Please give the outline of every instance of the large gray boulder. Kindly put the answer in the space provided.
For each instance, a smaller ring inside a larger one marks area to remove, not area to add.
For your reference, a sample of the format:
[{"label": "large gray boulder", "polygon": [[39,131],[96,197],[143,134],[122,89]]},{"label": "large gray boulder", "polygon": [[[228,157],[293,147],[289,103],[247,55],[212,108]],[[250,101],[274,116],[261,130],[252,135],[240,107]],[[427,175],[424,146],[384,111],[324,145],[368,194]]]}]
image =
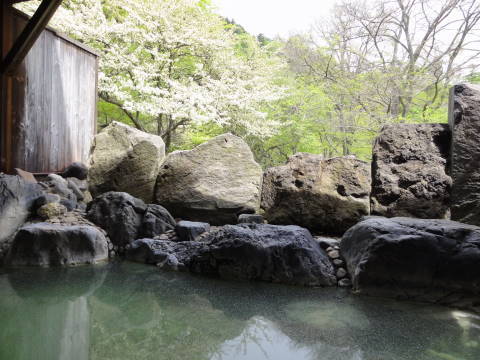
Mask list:
[{"label": "large gray boulder", "polygon": [[100,230],[95,227],[85,225],[69,226],[57,225],[45,223],[38,223],[24,226],[19,230],[14,239],[6,260],[7,265],[14,266],[64,266],[86,264],[91,264],[108,260],[108,244],[106,239]]},{"label": "large gray boulder", "polygon": [[42,194],[42,190],[39,184],[28,182],[19,176],[15,176],[0,174],[0,244],[8,239],[14,234],[16,230],[22,226],[29,217],[34,209],[35,202]]},{"label": "large gray boulder", "polygon": [[161,137],[143,132],[118,122],[113,122],[96,136],[93,143],[90,160],[90,168],[88,174],[89,187],[93,197],[105,192],[112,191],[126,192],[147,202],[152,202],[157,173],[165,156],[165,145]]},{"label": "large gray boulder", "polygon": [[242,213],[253,213],[259,209],[262,178],[262,169],[255,161],[251,150],[243,140],[231,134],[224,134],[214,138],[190,151],[177,151],[168,155],[159,172],[156,188],[155,202],[165,207],[176,217],[196,221],[203,221],[216,225],[236,223],[238,215]]},{"label": "large gray boulder", "polygon": [[294,224],[302,226],[316,232],[334,234],[341,234],[358,221],[361,217],[369,214],[370,174],[370,167],[368,163],[358,160],[353,157],[339,157],[325,160],[321,155],[302,153],[290,157],[286,165],[270,168],[265,172],[262,196],[262,207],[265,211],[265,217],[269,223],[278,224]]},{"label": "large gray boulder", "polygon": [[451,175],[453,180],[453,184],[451,200],[451,215],[452,219],[471,224],[480,225],[480,85],[461,84],[453,87],[451,92],[449,118],[449,122],[452,132],[451,165]]},{"label": "large gray boulder", "polygon": [[105,230],[114,245],[121,249],[136,239],[143,237],[154,237],[167,231],[175,229],[175,221],[168,211],[159,205],[153,204],[146,205],[142,200],[123,192],[107,192],[97,197],[89,204],[87,212],[87,218],[95,224]]},{"label": "large gray boulder", "polygon": [[308,286],[331,286],[336,284],[334,269],[326,254],[314,240],[308,230],[295,226],[280,226],[261,224],[243,224],[239,225],[227,225],[216,232],[212,232],[201,241],[179,242],[163,241],[147,239],[138,240],[129,246],[126,257],[130,260],[157,264],[161,267],[165,266],[169,269],[188,270],[192,272],[229,279],[263,281]]},{"label": "large gray boulder", "polygon": [[340,244],[341,254],[344,258],[353,281],[354,289],[363,293],[404,296],[432,301],[440,300],[450,294],[459,293],[480,294],[480,227],[469,225],[447,220],[429,220],[410,218],[398,218],[370,217],[354,226],[345,233]]},{"label": "large gray boulder", "polygon": [[393,124],[384,126],[373,147],[371,210],[372,214],[390,217],[399,216],[407,216],[422,218],[446,218],[450,217],[449,204],[452,181],[447,172],[447,165],[450,148],[451,134],[447,124]]}]

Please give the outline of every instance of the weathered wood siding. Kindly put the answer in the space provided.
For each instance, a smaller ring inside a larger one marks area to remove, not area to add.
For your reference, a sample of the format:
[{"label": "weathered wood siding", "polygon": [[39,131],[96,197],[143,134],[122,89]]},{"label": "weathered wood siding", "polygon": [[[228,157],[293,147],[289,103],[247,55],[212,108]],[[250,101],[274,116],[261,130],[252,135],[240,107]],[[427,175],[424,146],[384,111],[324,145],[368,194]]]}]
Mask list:
[{"label": "weathered wood siding", "polygon": [[[6,170],[11,172],[13,168],[21,168],[31,172],[42,173],[61,171],[73,161],[86,162],[96,128],[97,76],[97,56],[83,47],[50,30],[45,30],[28,54],[13,81],[11,102],[14,111],[3,119],[12,122],[11,130],[12,144],[9,152],[7,148]],[[26,19],[14,12],[15,33],[19,33],[25,24]]]}]

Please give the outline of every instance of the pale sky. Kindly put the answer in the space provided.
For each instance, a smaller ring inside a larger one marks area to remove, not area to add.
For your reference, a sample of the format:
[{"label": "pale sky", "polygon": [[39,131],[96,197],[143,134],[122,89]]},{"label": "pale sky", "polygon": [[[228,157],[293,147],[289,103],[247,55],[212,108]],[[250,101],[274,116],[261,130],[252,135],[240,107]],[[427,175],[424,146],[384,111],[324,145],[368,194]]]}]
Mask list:
[{"label": "pale sky", "polygon": [[232,18],[249,32],[255,35],[262,33],[269,37],[274,37],[278,35],[285,37],[295,32],[308,30],[313,23],[320,18],[327,15],[332,7],[338,0],[213,0],[218,9],[218,13],[225,17]]}]

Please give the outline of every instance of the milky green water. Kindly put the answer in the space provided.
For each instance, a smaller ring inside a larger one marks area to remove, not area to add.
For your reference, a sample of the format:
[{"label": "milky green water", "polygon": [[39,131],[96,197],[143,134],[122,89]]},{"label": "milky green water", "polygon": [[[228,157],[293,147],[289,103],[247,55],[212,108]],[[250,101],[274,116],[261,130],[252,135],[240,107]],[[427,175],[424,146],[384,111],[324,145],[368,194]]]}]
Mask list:
[{"label": "milky green water", "polygon": [[0,274],[0,360],[26,359],[30,360],[131,359],[231,360],[235,359],[256,360],[300,360],[307,359],[330,360],[480,360],[480,318],[474,315],[446,308],[352,296],[346,291],[335,289],[311,289],[259,283],[234,283],[182,274],[161,272],[154,267],[125,263],[118,263],[96,267],[83,267],[62,270],[26,269]]}]

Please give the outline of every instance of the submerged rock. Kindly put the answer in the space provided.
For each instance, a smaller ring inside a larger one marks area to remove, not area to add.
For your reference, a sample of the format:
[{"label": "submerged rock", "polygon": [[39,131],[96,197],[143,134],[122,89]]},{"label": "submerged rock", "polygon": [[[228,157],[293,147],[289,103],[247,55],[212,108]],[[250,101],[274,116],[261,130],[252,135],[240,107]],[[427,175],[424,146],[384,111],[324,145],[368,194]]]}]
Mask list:
[{"label": "submerged rock", "polygon": [[342,234],[362,217],[369,214],[370,174],[369,164],[351,157],[341,157],[324,160],[321,155],[301,153],[290,157],[286,165],[270,168],[265,173],[262,194],[262,207],[265,211],[265,216],[269,223],[276,224],[294,224],[305,227],[316,232],[332,234]]},{"label": "submerged rock", "polygon": [[15,176],[0,174],[0,244],[10,238],[15,232],[19,228],[24,224],[34,210],[34,206],[37,200],[43,194],[40,185],[26,181],[19,176]]},{"label": "submerged rock", "polygon": [[19,230],[14,239],[7,257],[6,265],[17,266],[61,266],[87,264],[91,264],[108,260],[108,245],[105,236],[95,227],[83,225],[73,226],[67,226],[44,223],[38,223],[25,226]]},{"label": "submerged rock", "polygon": [[201,241],[176,243],[168,241],[145,239],[137,240],[127,248],[127,258],[138,262],[175,264],[180,269],[186,269],[195,273],[217,276],[226,279],[253,280],[310,286],[330,286],[336,284],[334,269],[326,254],[314,240],[308,230],[295,226],[280,226],[261,224],[243,224],[239,225],[227,225],[215,232],[211,233]]},{"label": "submerged rock", "polygon": [[479,139],[480,129],[480,85],[460,84],[454,86],[451,91],[449,122],[452,132],[452,142],[451,175],[453,179],[451,217],[455,220],[475,225],[480,225],[480,143]]},{"label": "submerged rock", "polygon": [[242,213],[253,213],[259,209],[262,178],[262,169],[255,161],[252,152],[246,143],[240,138],[230,134],[225,134],[216,137],[190,151],[177,151],[168,155],[160,170],[156,186],[155,202],[166,207],[174,216],[194,221],[204,221],[214,225],[233,224],[237,223],[237,216]]},{"label": "submerged rock", "polygon": [[110,191],[126,192],[147,202],[152,202],[155,183],[160,165],[165,156],[165,145],[161,137],[143,132],[118,122],[113,122],[95,137],[90,160],[90,166],[88,177],[89,189],[93,196]]},{"label": "submerged rock", "polygon": [[377,138],[373,149],[371,209],[372,214],[390,217],[399,216],[407,216],[422,218],[448,218],[450,214],[449,205],[452,180],[447,173],[447,166],[450,150],[451,134],[447,124],[392,124],[384,126],[380,134]]},{"label": "submerged rock", "polygon": [[441,301],[447,295],[457,292],[480,294],[480,227],[473,226],[447,220],[427,220],[408,218],[395,218],[371,217],[354,226],[345,233],[341,242],[341,253],[345,260],[355,289],[364,293],[386,293],[415,298],[424,296],[428,301],[435,300]]}]

